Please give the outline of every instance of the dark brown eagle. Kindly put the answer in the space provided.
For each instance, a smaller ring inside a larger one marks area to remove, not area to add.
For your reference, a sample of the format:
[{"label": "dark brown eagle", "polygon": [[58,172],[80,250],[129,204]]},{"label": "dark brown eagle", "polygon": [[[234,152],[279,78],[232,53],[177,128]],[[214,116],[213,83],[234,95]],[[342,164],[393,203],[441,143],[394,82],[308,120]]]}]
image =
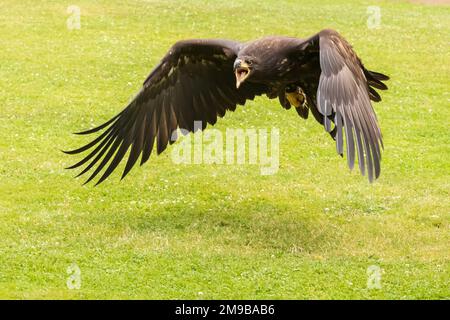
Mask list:
[{"label": "dark brown eagle", "polygon": [[357,153],[360,171],[364,176],[366,172],[370,181],[379,176],[382,144],[382,135],[370,100],[378,102],[381,98],[374,88],[384,90],[388,88],[382,81],[390,79],[387,75],[367,70],[346,40],[335,31],[327,29],[307,39],[273,36],[245,43],[227,40],[213,40],[199,39],[178,41],[169,51],[149,75],[140,91],[124,110],[102,125],[77,134],[90,134],[104,130],[93,141],[78,149],[65,152],[69,154],[76,154],[92,149],[82,160],[69,168],[75,168],[88,164],[79,175],[94,169],[86,183],[98,175],[106,165],[106,169],[96,184],[105,180],[113,171],[131,147],[122,178],[128,173],[141,155],[141,165],[149,159],[155,142],[158,155],[164,151],[169,143],[173,143],[172,134],[177,128],[194,131],[194,121],[201,121],[203,130],[209,124],[214,125],[218,117],[223,117],[227,110],[235,111],[237,105],[244,105],[247,101],[264,94],[270,99],[278,98],[281,105],[288,110],[293,105],[300,116],[306,120],[310,111],[316,120],[322,124],[336,142],[337,153],[343,156],[343,142],[345,134],[348,165],[352,170]]}]

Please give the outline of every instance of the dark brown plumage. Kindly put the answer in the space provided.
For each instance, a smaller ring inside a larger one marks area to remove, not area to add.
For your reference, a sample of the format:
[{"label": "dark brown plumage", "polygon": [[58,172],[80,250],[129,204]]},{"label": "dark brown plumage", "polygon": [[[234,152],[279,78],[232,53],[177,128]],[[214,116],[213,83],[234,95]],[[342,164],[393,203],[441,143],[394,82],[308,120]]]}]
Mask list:
[{"label": "dark brown plumage", "polygon": [[343,155],[343,142],[345,133],[348,166],[353,169],[357,153],[360,170],[363,175],[367,172],[370,181],[379,176],[382,144],[382,136],[370,100],[377,101],[382,100],[375,89],[386,90],[386,86],[382,81],[390,79],[383,74],[367,70],[345,39],[333,30],[325,30],[305,40],[286,37],[269,37],[246,43],[224,40],[186,40],[177,42],[145,80],[142,88],[131,103],[120,113],[102,125],[77,134],[89,134],[104,130],[99,136],[90,143],[78,149],[65,153],[76,154],[93,149],[82,160],[69,168],[76,168],[88,164],[79,175],[94,170],[86,183],[93,179],[106,167],[97,184],[105,180],[113,171],[131,148],[122,178],[129,172],[142,154],[140,165],[148,161],[155,143],[157,153],[164,151],[169,143],[173,143],[172,134],[178,127],[193,132],[194,122],[201,120],[204,128],[207,123],[214,125],[218,117],[223,117],[227,110],[235,111],[236,105],[242,105],[260,95],[265,94],[270,98],[278,98],[282,106],[288,110],[293,103],[300,116],[306,119],[310,110],[317,121],[322,124],[336,141],[337,152]]}]

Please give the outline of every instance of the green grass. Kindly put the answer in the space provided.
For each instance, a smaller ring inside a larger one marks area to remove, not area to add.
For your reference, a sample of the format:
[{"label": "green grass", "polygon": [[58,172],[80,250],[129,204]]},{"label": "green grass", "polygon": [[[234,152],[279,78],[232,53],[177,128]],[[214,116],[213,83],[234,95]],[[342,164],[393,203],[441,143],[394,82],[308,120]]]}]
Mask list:
[{"label": "green grass", "polygon": [[[346,298],[450,298],[450,100],[449,7],[419,5],[396,1],[324,1],[213,1],[25,1],[3,0],[0,4],[0,164],[0,298],[207,298],[291,299]],[[117,173],[100,187],[84,186],[63,168],[77,160],[59,152],[88,141],[69,133],[100,123],[118,112],[137,90],[144,78],[173,42],[183,38],[218,37],[247,40],[270,34],[306,37],[326,27],[335,28],[349,40],[370,69],[387,73],[392,77],[382,103],[375,105],[384,136],[385,146],[380,180],[371,185],[355,171],[350,173],[344,161],[335,154],[334,142],[314,120],[302,121],[293,110],[285,111],[275,102],[261,97],[221,119],[216,128],[280,128],[280,170],[273,176],[261,176],[257,165],[173,165],[169,151],[133,171],[121,184]],[[73,2],[81,8],[81,30],[66,29],[67,6]],[[74,262],[81,268],[81,290],[68,290],[66,268]],[[367,268],[373,264],[382,268],[381,289],[367,289]],[[381,6],[381,29],[366,28],[368,5]]]}]

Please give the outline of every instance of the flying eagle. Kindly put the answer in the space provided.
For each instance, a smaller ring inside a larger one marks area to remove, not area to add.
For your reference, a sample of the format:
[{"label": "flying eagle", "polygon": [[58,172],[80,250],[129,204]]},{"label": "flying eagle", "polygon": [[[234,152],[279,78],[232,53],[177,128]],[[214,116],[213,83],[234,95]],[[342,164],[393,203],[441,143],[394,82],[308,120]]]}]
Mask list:
[{"label": "flying eagle", "polygon": [[155,143],[157,155],[163,152],[169,144],[173,144],[172,133],[178,128],[194,132],[194,121],[201,121],[203,130],[209,124],[214,125],[218,117],[223,117],[227,110],[235,111],[237,105],[244,105],[247,101],[264,94],[270,99],[278,98],[283,108],[290,109],[292,105],[300,116],[306,120],[310,111],[315,118],[335,140],[337,153],[343,156],[345,135],[348,166],[353,169],[357,153],[360,172],[371,181],[379,176],[382,144],[382,135],[370,100],[377,102],[382,99],[375,89],[386,90],[387,86],[382,82],[390,78],[386,75],[366,69],[348,42],[334,30],[326,29],[307,39],[273,36],[245,43],[218,39],[205,39],[183,40],[175,43],[146,79],[140,91],[124,110],[105,123],[95,128],[77,133],[84,135],[103,131],[99,136],[83,147],[65,153],[76,154],[92,149],[83,159],[69,168],[73,169],[87,164],[80,175],[94,169],[86,183],[95,177],[107,166],[97,184],[105,180],[113,171],[131,147],[122,178],[126,176],[141,155],[140,165],[148,161]]}]

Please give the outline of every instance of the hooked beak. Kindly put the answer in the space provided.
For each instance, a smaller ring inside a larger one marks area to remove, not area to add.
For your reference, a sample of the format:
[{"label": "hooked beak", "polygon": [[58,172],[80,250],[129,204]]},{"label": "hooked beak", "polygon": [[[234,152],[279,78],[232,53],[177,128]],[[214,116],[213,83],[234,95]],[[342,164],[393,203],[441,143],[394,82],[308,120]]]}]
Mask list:
[{"label": "hooked beak", "polygon": [[239,88],[240,86],[250,74],[250,70],[249,66],[246,62],[239,59],[234,63],[234,68],[236,80],[236,88]]}]

